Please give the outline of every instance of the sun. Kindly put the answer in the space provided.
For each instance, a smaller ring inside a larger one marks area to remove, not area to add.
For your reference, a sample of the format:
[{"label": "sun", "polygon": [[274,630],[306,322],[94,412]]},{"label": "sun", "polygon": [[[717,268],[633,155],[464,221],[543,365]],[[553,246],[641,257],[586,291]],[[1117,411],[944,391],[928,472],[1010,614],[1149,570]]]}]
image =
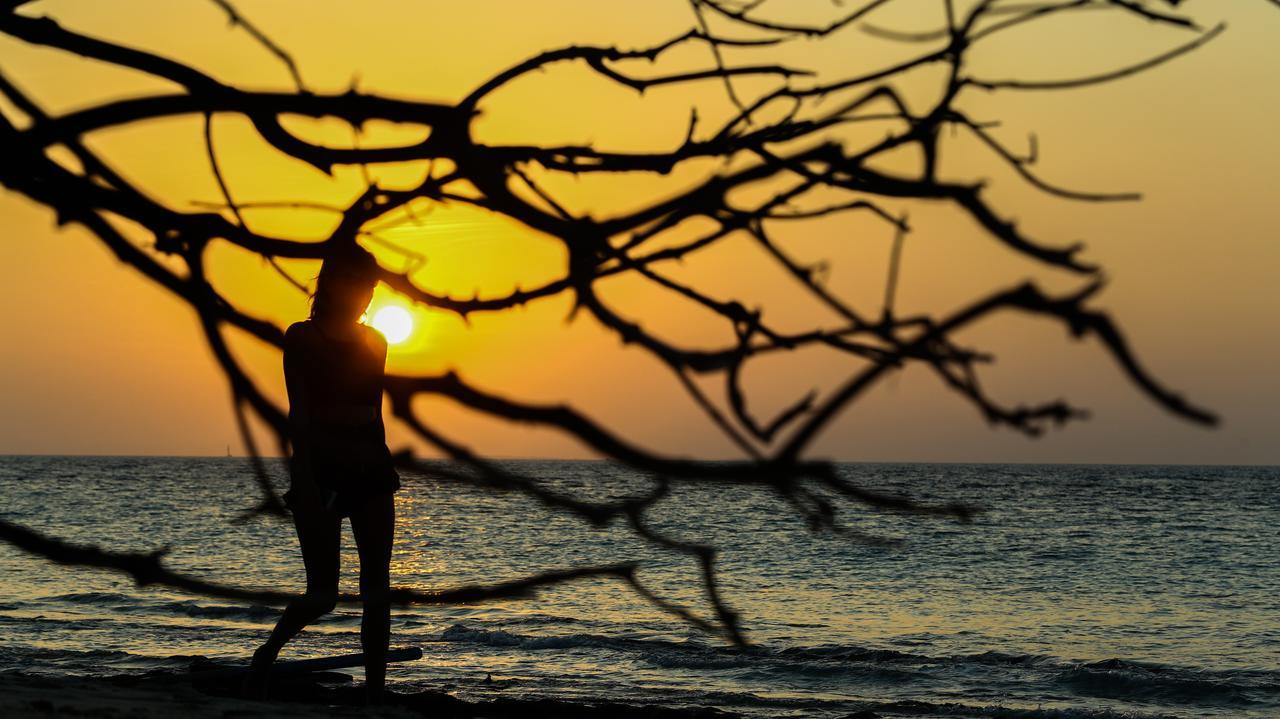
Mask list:
[{"label": "sun", "polygon": [[371,321],[371,325],[382,333],[386,338],[389,344],[397,344],[407,339],[412,332],[414,324],[411,314],[403,307],[396,305],[387,305],[382,307],[375,312]]}]

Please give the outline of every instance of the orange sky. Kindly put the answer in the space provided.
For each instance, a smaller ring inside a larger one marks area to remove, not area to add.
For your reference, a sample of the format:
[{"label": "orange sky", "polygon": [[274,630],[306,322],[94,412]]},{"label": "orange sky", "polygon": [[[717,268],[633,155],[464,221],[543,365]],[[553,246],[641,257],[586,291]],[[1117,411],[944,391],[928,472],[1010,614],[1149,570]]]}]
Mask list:
[{"label": "orange sky", "polygon": [[[1034,441],[987,424],[922,368],[895,375],[846,412],[819,439],[812,454],[850,460],[1280,463],[1274,427],[1280,424],[1280,334],[1276,331],[1279,207],[1269,196],[1280,183],[1280,148],[1272,127],[1280,112],[1280,12],[1266,2],[1190,3],[1191,11],[1226,13],[1227,34],[1192,55],[1122,83],[1058,93],[976,95],[967,106],[983,118],[1002,118],[1002,138],[1015,145],[1036,131],[1042,175],[1074,188],[1143,192],[1142,203],[1082,204],[1048,198],[1031,190],[970,142],[946,144],[942,170],[950,178],[990,177],[992,203],[1047,245],[1087,240],[1087,259],[1104,265],[1110,283],[1094,305],[1112,311],[1151,370],[1168,385],[1223,415],[1224,426],[1210,431],[1167,415],[1127,383],[1097,344],[1072,342],[1056,324],[1004,314],[962,335],[962,340],[997,351],[1001,361],[985,373],[988,388],[1010,402],[1066,398],[1093,411],[1094,419]],[[0,315],[6,339],[0,347],[0,453],[222,454],[227,443],[240,453],[227,388],[189,309],[118,262],[82,228],[54,229],[51,214],[12,192],[0,193]],[[646,45],[688,29],[692,19],[686,2],[408,3],[294,3],[242,0],[237,7],[295,55],[311,88],[337,92],[357,80],[364,91],[452,102],[489,75],[544,48],[571,43]],[[567,401],[650,447],[674,454],[727,458],[734,450],[690,402],[669,372],[637,348],[626,348],[585,314],[566,325],[568,300],[559,296],[504,315],[475,316],[469,326],[445,313],[419,311],[420,333],[389,356],[391,372],[436,372],[451,366],[479,386],[527,401]],[[492,141],[591,141],[612,149],[666,148],[682,140],[692,102],[705,118],[729,109],[716,83],[636,96],[566,64],[487,103],[476,133]],[[23,12],[49,14],[73,29],[179,58],[241,88],[288,88],[285,71],[205,1],[37,2]],[[899,312],[944,312],[1030,276],[1059,291],[1076,286],[1080,278],[1014,257],[947,205],[901,204],[916,230],[905,244]],[[435,291],[496,294],[558,276],[565,258],[559,245],[503,219],[462,207],[436,207],[417,225],[389,235],[429,256],[416,280]],[[994,44],[974,61],[991,76],[1061,77],[1138,59],[1187,36],[1096,13]],[[139,184],[174,207],[219,199],[204,156],[199,118],[179,118],[96,134],[89,140]],[[347,167],[331,178],[274,155],[240,118],[219,116],[214,130],[227,179],[238,200],[349,201],[362,187],[359,171]],[[167,84],[0,38],[0,69],[54,113],[107,99],[173,90]],[[668,271],[718,297],[762,305],[785,328],[828,319],[752,246],[741,242],[725,244]],[[863,217],[806,222],[785,237],[788,249],[803,260],[833,259],[830,287],[869,313],[878,308],[891,236]],[[574,440],[549,431],[506,426],[438,400],[422,400],[423,417],[480,450],[501,456],[589,456]],[[257,260],[223,243],[208,254],[215,284],[250,312],[283,326],[305,314],[305,301]],[[763,360],[744,375],[755,406],[765,415],[810,388],[831,389],[851,370],[846,357],[804,350]],[[664,336],[694,345],[723,343],[725,330],[633,280],[600,285],[610,302]],[[687,185],[704,167],[670,177],[567,180],[550,185],[567,206],[604,216]],[[781,60],[829,72],[883,59],[885,50],[855,29],[778,50]],[[284,403],[278,351],[233,333],[233,346],[261,383]],[[257,230],[306,238],[322,236],[332,217],[263,211],[249,216]],[[347,142],[351,131],[337,123],[296,123],[294,129],[331,142]],[[692,47],[672,55],[670,68],[706,63]],[[415,168],[385,168],[376,175],[385,183],[403,182]],[[386,142],[395,129],[374,126],[363,141]],[[388,420],[392,449],[409,440],[402,428]],[[291,263],[295,274],[314,276],[315,264]],[[907,88],[927,93],[929,77]]]}]

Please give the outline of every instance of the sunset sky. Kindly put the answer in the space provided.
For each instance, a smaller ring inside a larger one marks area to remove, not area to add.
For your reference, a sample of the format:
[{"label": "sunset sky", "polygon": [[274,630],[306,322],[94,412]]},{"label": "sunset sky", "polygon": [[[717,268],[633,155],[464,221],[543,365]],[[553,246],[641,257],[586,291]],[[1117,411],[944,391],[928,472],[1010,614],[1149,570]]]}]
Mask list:
[{"label": "sunset sky", "polygon": [[[1280,144],[1274,130],[1280,111],[1280,10],[1264,0],[1183,4],[1206,24],[1226,20],[1226,33],[1198,51],[1131,79],[1086,89],[1021,94],[973,92],[964,106],[981,119],[1000,119],[999,137],[1016,148],[1037,135],[1040,175],[1072,188],[1143,193],[1140,203],[1075,203],[1038,194],[971,140],[944,143],[942,166],[946,178],[989,178],[991,203],[1046,245],[1087,242],[1086,259],[1104,266],[1108,285],[1092,304],[1111,313],[1153,375],[1224,419],[1216,430],[1194,425],[1164,412],[1127,381],[1096,341],[1075,342],[1057,325],[1025,316],[1002,314],[959,336],[1000,358],[984,375],[987,388],[1011,404],[1066,398],[1094,413],[1091,419],[1035,440],[988,424],[921,367],[894,375],[842,414],[815,444],[811,455],[856,461],[1280,463],[1280,334],[1278,326]],[[0,453],[212,455],[241,452],[227,387],[190,308],[118,261],[84,227],[55,228],[51,212],[7,190],[0,193],[0,328]],[[630,2],[293,2],[241,0],[236,7],[294,55],[309,86],[453,103],[495,72],[545,49],[573,43],[646,47],[687,30],[695,21],[685,0]],[[450,314],[416,308],[414,335],[391,349],[387,371],[406,374],[455,370],[478,387],[529,402],[566,402],[652,449],[674,455],[734,457],[735,449],[691,402],[671,372],[582,313],[568,324],[569,297],[560,295],[512,312],[473,316],[469,324]],[[607,149],[667,149],[681,142],[694,104],[707,125],[731,110],[719,82],[635,94],[567,63],[508,89],[484,106],[475,134],[489,142],[590,142]],[[35,2],[23,8],[26,15],[48,14],[74,30],[183,60],[229,84],[248,89],[290,89],[286,70],[211,3],[194,0]],[[488,297],[556,278],[566,260],[561,245],[505,219],[463,206],[438,206],[386,236],[428,257],[414,279],[434,291]],[[1059,292],[1080,286],[1084,279],[1014,256],[953,206],[900,202],[915,228],[904,246],[898,313],[944,313],[1030,277]],[[1094,12],[1001,39],[973,57],[984,77],[1068,78],[1132,62],[1190,39],[1190,35],[1108,12]],[[99,132],[87,140],[153,196],[178,209],[221,199],[204,153],[201,117],[187,116]],[[213,124],[221,164],[237,201],[349,202],[364,186],[358,168],[341,168],[332,178],[272,151],[243,118],[220,114]],[[54,114],[110,99],[174,91],[164,82],[0,36],[0,71]],[[767,316],[793,329],[831,319],[752,245],[729,242],[668,270],[717,297],[765,307]],[[872,315],[878,310],[892,235],[864,216],[799,223],[782,241],[804,260],[832,259],[829,288]],[[494,421],[433,398],[418,409],[435,427],[487,454],[511,457],[592,457],[573,437]],[[215,285],[247,312],[283,327],[306,316],[306,300],[256,257],[217,242],[207,256]],[[843,354],[801,351],[764,359],[743,377],[754,406],[767,415],[810,389],[829,391],[853,370]],[[692,185],[704,167],[668,176],[565,179],[547,185],[567,207],[605,217]],[[694,346],[724,344],[724,328],[632,280],[600,286],[622,311],[666,337]],[[882,64],[894,47],[851,26],[822,40],[801,40],[775,50],[777,59],[831,77]],[[246,215],[256,231],[303,239],[323,237],[334,217],[323,212],[261,211]],[[233,349],[284,407],[279,351],[231,330]],[[335,144],[351,142],[351,127],[293,118],[291,130]],[[676,51],[657,70],[710,66],[705,46]],[[372,124],[360,141],[377,145],[421,131]],[[927,16],[885,15],[884,23],[918,30],[937,24],[932,9]],[[383,184],[403,183],[422,168],[374,168]],[[926,98],[937,77],[926,72],[910,80],[907,91]],[[413,444],[404,428],[387,418],[391,449]],[[808,18],[833,11],[827,2],[811,2],[797,11]],[[314,277],[315,262],[285,262],[295,276]],[[402,269],[403,258],[370,244],[388,268]],[[398,301],[381,287],[374,307]],[[742,81],[744,95],[764,85]]]}]

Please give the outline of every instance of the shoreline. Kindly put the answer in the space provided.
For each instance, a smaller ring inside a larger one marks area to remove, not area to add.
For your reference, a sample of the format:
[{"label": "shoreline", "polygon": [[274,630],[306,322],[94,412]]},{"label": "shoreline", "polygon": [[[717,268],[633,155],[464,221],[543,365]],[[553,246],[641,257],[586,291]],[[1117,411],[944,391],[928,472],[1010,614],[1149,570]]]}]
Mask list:
[{"label": "shoreline", "polygon": [[[1261,469],[1280,468],[1280,462],[1269,461],[1239,463],[1203,462],[1043,460],[1038,461],[1022,460],[1009,461],[992,459],[977,460],[951,459],[944,460],[861,459],[830,459],[833,464],[872,467],[890,465],[917,466],[996,467],[1004,466],[1025,467],[1121,467],[1154,468]],[[182,460],[245,459],[250,458],[250,454],[138,454],[132,453],[110,454],[73,454],[53,452],[31,453],[0,453],[0,458],[83,459],[178,459]],[[487,459],[505,462],[582,463],[606,463],[628,466],[623,462],[599,457],[533,457],[490,454]],[[422,456],[415,459],[427,463],[456,461],[444,456]],[[703,460],[712,463],[724,463],[738,460],[733,457],[712,457]],[[259,459],[279,461],[288,459],[286,455],[260,454]]]}]

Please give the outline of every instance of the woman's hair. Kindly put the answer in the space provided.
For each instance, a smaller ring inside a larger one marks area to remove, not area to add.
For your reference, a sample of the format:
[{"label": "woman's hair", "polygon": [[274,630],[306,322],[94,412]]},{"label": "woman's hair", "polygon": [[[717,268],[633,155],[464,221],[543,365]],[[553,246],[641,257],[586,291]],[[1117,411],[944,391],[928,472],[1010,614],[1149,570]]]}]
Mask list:
[{"label": "woman's hair", "polygon": [[329,250],[323,259],[319,273],[315,279],[316,283],[315,290],[310,296],[311,304],[309,317],[313,319],[324,305],[334,278],[339,275],[367,282],[369,286],[375,285],[378,279],[379,266],[374,255],[358,245],[353,243],[345,245],[338,245]]}]

